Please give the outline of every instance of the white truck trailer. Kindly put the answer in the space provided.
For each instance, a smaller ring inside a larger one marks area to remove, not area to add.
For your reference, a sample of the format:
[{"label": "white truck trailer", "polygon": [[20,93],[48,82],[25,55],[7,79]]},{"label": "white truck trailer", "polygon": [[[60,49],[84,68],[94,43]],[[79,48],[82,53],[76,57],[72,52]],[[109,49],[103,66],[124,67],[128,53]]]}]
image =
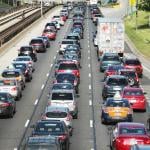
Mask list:
[{"label": "white truck trailer", "polygon": [[92,5],[97,5],[98,0],[90,0],[89,4]]},{"label": "white truck trailer", "polygon": [[96,37],[97,53],[98,59],[99,61],[103,53],[109,52],[113,53],[111,52],[118,53],[122,58],[124,51],[124,23],[122,19],[116,18],[100,18],[98,19],[97,32]]}]

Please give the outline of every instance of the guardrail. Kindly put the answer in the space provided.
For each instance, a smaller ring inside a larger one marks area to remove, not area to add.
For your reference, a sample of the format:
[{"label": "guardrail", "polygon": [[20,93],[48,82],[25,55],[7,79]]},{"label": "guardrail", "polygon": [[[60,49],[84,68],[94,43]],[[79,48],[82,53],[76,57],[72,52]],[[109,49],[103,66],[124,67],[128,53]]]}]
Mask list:
[{"label": "guardrail", "polygon": [[[40,10],[38,10],[38,11],[29,16],[25,18],[24,18],[15,24],[0,32],[0,47],[5,43],[15,36],[16,35],[21,31],[32,23],[39,18],[40,18],[41,14]],[[44,14],[56,5],[53,5],[49,7],[44,7],[43,10],[43,14]]]},{"label": "guardrail", "polygon": [[24,15],[32,11],[33,10],[37,9],[37,7],[32,7],[25,9],[21,11],[17,12],[16,13],[1,19],[0,17],[0,26],[7,23],[8,22],[19,17],[23,15],[24,12]]}]

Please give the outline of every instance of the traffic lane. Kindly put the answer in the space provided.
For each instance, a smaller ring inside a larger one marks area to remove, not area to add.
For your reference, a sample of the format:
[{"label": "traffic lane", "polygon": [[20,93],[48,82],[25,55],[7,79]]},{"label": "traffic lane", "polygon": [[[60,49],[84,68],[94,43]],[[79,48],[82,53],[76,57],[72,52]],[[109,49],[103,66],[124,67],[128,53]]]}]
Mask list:
[{"label": "traffic lane", "polygon": [[95,25],[93,24],[91,20],[89,20],[89,36],[91,55],[91,65],[92,69],[91,73],[92,75],[93,93],[93,97],[94,115],[95,121],[96,139],[96,146],[97,150],[110,150],[109,145],[109,139],[107,127],[109,127],[102,124],[101,123],[101,118],[100,120],[101,112],[101,106],[103,105],[103,101],[101,96],[102,90],[103,81],[102,83],[103,78],[103,74],[99,72],[99,62],[97,60],[97,56],[95,48],[93,44],[92,38],[93,40],[93,34],[91,33],[95,33],[96,29]]},{"label": "traffic lane", "polygon": [[73,135],[71,138],[71,142],[70,149],[73,150],[78,150],[76,149],[83,150],[89,150],[93,148],[93,139],[92,130],[90,122],[91,119],[92,121],[91,114],[91,110],[89,105],[90,95],[89,84],[90,86],[90,79],[88,75],[89,75],[90,71],[89,65],[90,63],[88,57],[89,57],[88,46],[87,22],[87,20],[85,20],[84,23],[84,38],[85,39],[81,40],[81,48],[82,46],[81,54],[82,52],[81,65],[82,67],[80,71],[81,77],[80,81],[81,79],[79,90],[80,98],[79,96],[78,107],[79,110],[78,119],[73,120],[73,125],[74,129],[73,131]]},{"label": "traffic lane", "polygon": [[[67,25],[69,22],[68,20],[68,23],[59,31],[58,36],[58,41],[57,39],[54,46],[52,43],[51,48],[48,49],[46,53],[39,54],[38,60],[36,64],[35,64],[36,69],[33,75],[33,79],[31,83],[27,83],[27,86],[23,93],[23,96],[21,100],[17,102],[17,111],[13,119],[8,119],[0,120],[0,128],[4,129],[0,131],[0,139],[6,139],[4,144],[3,140],[0,140],[0,149],[11,149],[18,144],[18,142],[23,133],[26,122],[30,117],[32,113],[34,106],[35,100],[37,99],[42,87],[42,86],[46,79],[46,76],[49,71],[50,64],[51,62],[54,58],[57,50],[54,47],[58,46],[59,41],[60,41],[59,37],[62,38],[61,35],[66,31]],[[46,67],[45,67],[47,63],[48,66]],[[10,127],[11,124],[11,129]]]},{"label": "traffic lane", "polygon": [[5,45],[2,47],[0,48],[2,49],[6,49],[0,53],[0,64],[4,64],[0,66],[0,72],[8,66],[13,59],[17,57],[18,51],[18,50],[21,46],[28,45],[31,39],[31,38],[36,37],[42,34],[43,31],[46,23],[50,21],[53,16],[59,14],[60,9],[61,11],[62,6],[57,6],[59,7],[54,8],[51,10],[41,18],[36,21],[29,26],[21,32],[11,40]]}]

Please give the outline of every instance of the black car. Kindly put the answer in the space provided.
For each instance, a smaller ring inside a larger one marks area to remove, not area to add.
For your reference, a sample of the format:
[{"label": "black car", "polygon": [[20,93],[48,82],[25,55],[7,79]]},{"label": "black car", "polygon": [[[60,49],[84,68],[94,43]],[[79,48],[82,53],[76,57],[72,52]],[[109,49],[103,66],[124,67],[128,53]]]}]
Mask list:
[{"label": "black car", "polygon": [[13,61],[12,66],[16,69],[20,69],[25,77],[25,80],[30,82],[32,79],[32,70],[29,66],[28,64],[21,62],[16,62],[18,61],[14,62]]},{"label": "black car", "polygon": [[43,40],[46,46],[46,48],[49,48],[50,46],[50,42],[48,37],[46,36],[39,36],[38,38],[44,39]]},{"label": "black car", "polygon": [[65,90],[74,90],[74,86],[70,83],[55,83],[54,85],[53,83],[52,90],[62,90],[60,89]]},{"label": "black car", "polygon": [[36,51],[31,47],[33,46],[24,46],[20,47],[18,54],[18,56],[30,56],[35,63],[37,60],[37,56]]},{"label": "black car", "polygon": [[46,52],[46,46],[43,39],[39,38],[33,38],[32,40],[31,38],[30,44],[36,52]]},{"label": "black car", "polygon": [[28,137],[25,148],[25,150],[40,150],[38,149],[43,150],[62,150],[62,147],[60,143],[57,138],[56,138],[52,136],[39,136],[35,137],[31,136],[29,137]]},{"label": "black car", "polygon": [[108,76],[105,81],[104,84],[102,92],[102,96],[104,100],[109,97],[113,97],[117,91],[121,92],[125,86],[126,87],[130,85],[129,84],[128,80],[125,76],[117,75],[110,75],[112,76]]},{"label": "black car", "polygon": [[12,118],[14,114],[16,111],[16,103],[14,99],[9,93],[1,92],[0,93],[0,116],[7,116],[11,118]]},{"label": "black car", "polygon": [[32,136],[46,136],[50,135],[55,137],[58,138],[58,139],[62,145],[62,149],[65,150],[69,150],[69,144],[70,138],[69,131],[67,127],[63,121],[53,120],[42,120],[38,121],[34,126],[33,124],[34,129],[32,133]]}]

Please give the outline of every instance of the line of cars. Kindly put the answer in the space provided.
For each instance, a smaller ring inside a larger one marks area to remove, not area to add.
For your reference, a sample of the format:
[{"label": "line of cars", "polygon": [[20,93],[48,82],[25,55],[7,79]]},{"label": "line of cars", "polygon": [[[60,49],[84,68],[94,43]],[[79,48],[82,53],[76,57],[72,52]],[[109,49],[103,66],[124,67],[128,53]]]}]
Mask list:
[{"label": "line of cars", "polygon": [[[129,150],[133,149],[144,150],[150,149],[150,136],[147,127],[143,123],[139,123],[133,122],[133,115],[134,111],[141,111],[145,112],[147,105],[147,99],[145,95],[146,94],[140,84],[140,79],[143,75],[143,70],[142,65],[139,59],[134,55],[130,53],[125,54],[122,59],[117,53],[108,52],[103,54],[100,60],[99,65],[99,71],[104,73],[104,77],[103,81],[102,92],[103,104],[101,108],[101,124],[110,124],[115,126],[108,127],[110,138],[110,148],[114,150]],[[91,8],[91,12],[92,18],[94,17],[93,12],[99,13],[95,7]]]},{"label": "line of cars", "polygon": [[[35,62],[37,61],[38,57],[37,58],[37,53],[41,52],[45,52],[48,50],[46,49],[50,47],[50,38],[46,35],[40,35],[40,36],[33,38],[30,40],[29,45],[25,45],[20,47],[18,51],[18,57],[14,59],[13,60],[10,65],[1,72],[0,83],[0,116],[6,116],[12,118],[14,115],[16,111],[16,101],[21,99],[23,90],[26,86],[26,82],[31,82],[31,81],[33,77],[33,73],[35,70]],[[53,24],[55,27],[57,26],[55,25],[57,24]],[[58,29],[56,28],[56,32]]]},{"label": "line of cars", "polygon": [[[49,149],[54,150],[58,149],[61,150],[69,150],[70,144],[70,137],[73,133],[73,119],[78,119],[78,102],[79,92],[80,76],[80,72],[81,64],[80,66],[81,52],[81,48],[80,41],[83,37],[83,33],[85,6],[78,4],[73,10],[80,10],[73,13],[73,23],[69,33],[64,38],[60,44],[60,48],[58,57],[56,60],[54,67],[54,75],[55,77],[49,90],[47,104],[43,113],[42,114],[41,119],[37,121],[34,125],[30,125],[33,129],[31,134],[28,138],[26,144],[26,150],[38,149],[43,150]],[[68,10],[68,15],[71,10],[70,10],[64,5],[65,11]],[[55,142],[50,142],[54,140],[55,138]]]}]

